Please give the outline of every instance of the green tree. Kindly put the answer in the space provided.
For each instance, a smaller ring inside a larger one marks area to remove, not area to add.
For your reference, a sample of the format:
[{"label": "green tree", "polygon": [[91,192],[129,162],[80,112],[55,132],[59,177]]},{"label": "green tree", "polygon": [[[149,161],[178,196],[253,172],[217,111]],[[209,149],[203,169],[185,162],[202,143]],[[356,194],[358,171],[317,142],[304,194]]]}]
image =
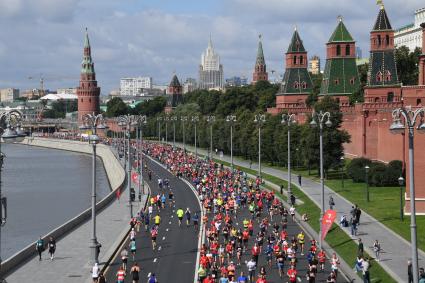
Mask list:
[{"label": "green tree", "polygon": [[323,75],[321,73],[314,75],[315,74],[310,74],[313,82],[313,89],[312,91],[307,98],[306,101],[307,106],[312,106],[317,102],[319,93],[320,93],[321,83],[322,83]]},{"label": "green tree", "polygon": [[129,110],[128,111],[128,106],[124,103],[122,99],[118,97],[114,97],[107,102],[107,107],[106,116],[109,117],[116,117],[118,116],[127,114]]},{"label": "green tree", "polygon": [[134,114],[143,115],[149,116],[150,117],[154,116],[163,111],[166,105],[166,98],[162,96],[158,96],[151,100],[144,101],[136,105],[134,109]]},{"label": "green tree", "polygon": [[397,65],[397,72],[399,77],[399,81],[403,83],[403,85],[417,85],[418,81],[418,66],[417,68],[419,56],[421,53],[421,49],[417,48],[412,52],[410,52],[409,48],[405,46],[401,46],[395,50],[395,54]]}]

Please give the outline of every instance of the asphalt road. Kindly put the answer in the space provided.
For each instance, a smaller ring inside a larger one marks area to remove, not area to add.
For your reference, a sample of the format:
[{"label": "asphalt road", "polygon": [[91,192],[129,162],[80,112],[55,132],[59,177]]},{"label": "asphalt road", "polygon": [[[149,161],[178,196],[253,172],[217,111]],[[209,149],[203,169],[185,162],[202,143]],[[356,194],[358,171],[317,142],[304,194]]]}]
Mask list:
[{"label": "asphalt road", "polygon": [[[157,182],[158,178],[169,179],[174,193],[175,207],[171,209],[168,205],[168,191],[164,191],[167,198],[166,208],[159,213],[161,217],[161,222],[157,239],[157,250],[153,251],[152,249],[150,233],[145,231],[142,227],[136,238],[136,246],[137,248],[135,260],[141,268],[139,283],[147,281],[147,276],[150,272],[155,273],[159,283],[167,282],[186,283],[194,281],[196,259],[198,244],[198,237],[199,233],[195,232],[194,227],[178,226],[178,220],[175,212],[180,206],[185,210],[188,206],[192,213],[200,211],[199,203],[195,195],[189,187],[183,181],[179,180],[166,170],[157,164],[145,158],[149,169],[153,172],[151,181],[144,175],[145,179],[148,183],[151,189],[152,195],[160,192]],[[106,272],[107,282],[116,282],[116,274],[121,263],[120,250],[109,266]],[[131,282],[130,272],[129,271],[134,262],[129,252],[128,266],[128,270],[125,282]],[[129,239],[127,239],[124,245],[128,247],[129,243]],[[153,214],[156,215],[157,211],[155,208]]]}]

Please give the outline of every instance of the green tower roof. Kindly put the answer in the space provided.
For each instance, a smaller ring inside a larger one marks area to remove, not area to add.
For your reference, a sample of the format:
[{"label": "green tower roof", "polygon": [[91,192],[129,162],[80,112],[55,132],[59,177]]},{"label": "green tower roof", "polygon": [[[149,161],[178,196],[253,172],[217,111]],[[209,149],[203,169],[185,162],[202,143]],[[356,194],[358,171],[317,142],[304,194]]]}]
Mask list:
[{"label": "green tower roof", "polygon": [[373,30],[373,31],[392,30],[392,28],[389,19],[385,10],[384,6],[382,5],[377,17]]},{"label": "green tower roof", "polygon": [[180,87],[181,85],[176,75],[174,73],[174,75],[171,81],[169,86],[172,87]]},{"label": "green tower roof", "polygon": [[261,35],[259,35],[259,41],[258,45],[256,61],[256,65],[265,65],[265,61],[264,56],[262,45],[261,39]]},{"label": "green tower roof", "polygon": [[88,74],[94,74],[95,72],[94,68],[94,64],[92,60],[91,54],[91,50],[89,38],[87,28],[86,29],[84,45],[84,51],[82,64],[82,68],[81,73]]},{"label": "green tower roof", "polygon": [[298,52],[306,52],[305,47],[304,49],[303,43],[298,32],[296,27],[292,37],[290,45],[289,45],[287,53]]},{"label": "green tower roof", "polygon": [[341,17],[339,17],[339,22],[336,28],[332,34],[328,42],[328,43],[339,42],[353,42],[354,40],[351,35],[348,31],[343,22]]}]

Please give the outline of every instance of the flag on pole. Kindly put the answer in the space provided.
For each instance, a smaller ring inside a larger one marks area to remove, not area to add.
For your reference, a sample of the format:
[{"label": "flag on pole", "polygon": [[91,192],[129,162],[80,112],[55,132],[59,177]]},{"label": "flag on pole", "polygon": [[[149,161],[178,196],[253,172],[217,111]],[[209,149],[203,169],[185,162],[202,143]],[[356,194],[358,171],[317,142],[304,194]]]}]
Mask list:
[{"label": "flag on pole", "polygon": [[323,216],[322,223],[321,222],[322,228],[322,230],[321,239],[324,240],[328,232],[336,218],[336,211],[334,210],[327,210]]},{"label": "flag on pole", "polygon": [[138,176],[137,172],[133,172],[131,176],[132,182],[138,184]]},{"label": "flag on pole", "polygon": [[119,201],[121,194],[121,188],[118,188],[116,191],[116,196]]}]

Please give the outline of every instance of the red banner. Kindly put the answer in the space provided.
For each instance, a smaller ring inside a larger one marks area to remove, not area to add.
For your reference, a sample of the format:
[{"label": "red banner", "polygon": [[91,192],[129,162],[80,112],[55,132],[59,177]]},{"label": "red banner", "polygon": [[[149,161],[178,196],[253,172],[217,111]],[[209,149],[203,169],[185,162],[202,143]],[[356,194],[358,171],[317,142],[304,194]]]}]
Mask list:
[{"label": "red banner", "polygon": [[322,223],[321,222],[322,228],[322,232],[321,239],[324,240],[328,232],[336,218],[336,211],[334,210],[327,210],[323,216]]},{"label": "red banner", "polygon": [[139,182],[138,177],[139,177],[137,173],[135,172],[133,172],[131,176],[132,182],[138,184],[138,180]]}]

